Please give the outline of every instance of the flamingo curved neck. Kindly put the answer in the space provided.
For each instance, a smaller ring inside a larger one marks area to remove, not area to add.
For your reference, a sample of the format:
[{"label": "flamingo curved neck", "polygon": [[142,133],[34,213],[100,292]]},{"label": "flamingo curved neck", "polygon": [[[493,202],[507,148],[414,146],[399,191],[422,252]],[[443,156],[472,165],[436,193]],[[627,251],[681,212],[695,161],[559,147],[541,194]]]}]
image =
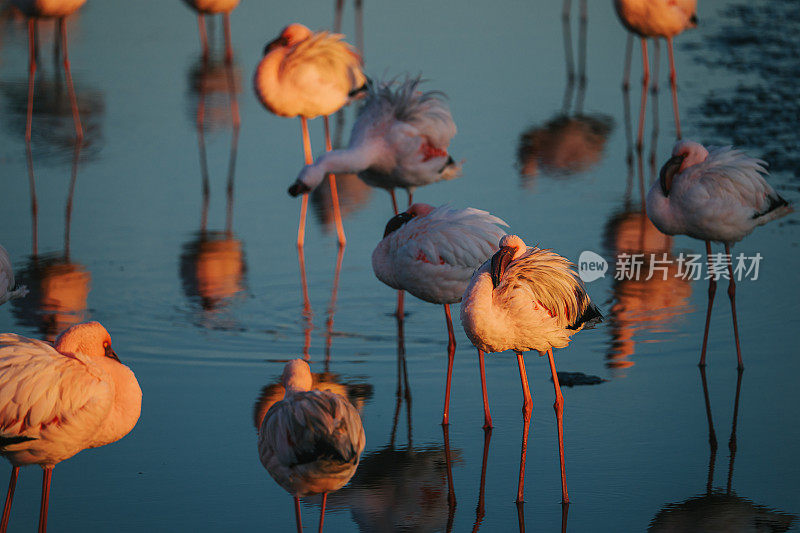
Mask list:
[{"label": "flamingo curved neck", "polygon": [[92,447],[101,446],[118,440],[131,431],[139,419],[141,408],[142,392],[134,374],[127,366],[109,358],[97,362],[109,375],[115,386],[114,404],[105,423],[93,440]]}]

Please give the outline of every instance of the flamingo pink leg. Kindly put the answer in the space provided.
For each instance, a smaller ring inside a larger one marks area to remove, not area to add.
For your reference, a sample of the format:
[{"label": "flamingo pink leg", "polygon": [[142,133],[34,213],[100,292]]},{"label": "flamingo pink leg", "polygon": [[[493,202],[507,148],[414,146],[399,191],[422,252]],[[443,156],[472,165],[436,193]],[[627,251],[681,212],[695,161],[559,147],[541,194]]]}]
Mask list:
[{"label": "flamingo pink leg", "polygon": [[637,140],[637,150],[641,152],[643,145],[643,137],[644,133],[645,117],[647,98],[647,93],[650,76],[649,67],[649,62],[646,39],[642,38],[641,42],[643,61],[643,67],[642,90],[639,122]]},{"label": "flamingo pink leg", "polygon": [[523,418],[524,422],[523,431],[523,437],[520,462],[519,481],[518,488],[517,503],[524,503],[524,480],[527,442],[533,404],[525,369],[523,357],[521,352],[517,352],[517,358],[521,381],[524,399],[523,406]]},{"label": "flamingo pink leg", "polygon": [[[738,330],[738,326],[735,303],[735,282],[732,264],[730,261],[728,265],[729,275],[729,279],[728,294],[730,299],[732,312],[733,326],[734,330],[738,365],[737,367],[740,371],[744,368],[741,354]],[[726,243],[725,246],[725,250],[726,256],[730,258],[730,245]]]},{"label": "flamingo pink leg", "polygon": [[83,130],[80,119],[76,96],[72,79],[68,52],[66,26],[65,20],[62,16],[58,22],[60,31],[63,54],[63,63],[65,70],[65,75],[67,83],[68,92],[71,104],[73,119],[76,131],[76,140],[79,145],[83,138]]},{"label": "flamingo pink leg", "polygon": [[561,474],[562,492],[562,503],[569,504],[569,499],[567,489],[564,455],[563,440],[563,399],[554,361],[552,348],[548,350],[548,355],[555,392],[555,398],[554,409],[556,413]]},{"label": "flamingo pink leg", "polygon": [[[341,215],[335,174],[332,173],[328,175],[330,187],[334,218],[338,238],[339,246],[342,247],[346,245],[346,240]],[[329,116],[325,115],[324,120],[325,139],[326,145],[326,151],[331,151],[332,149],[329,121]]]},{"label": "flamingo pink leg", "polygon": [[233,60],[233,53],[231,41],[230,11],[223,14],[224,26],[225,50],[225,61],[227,64],[231,64]]},{"label": "flamingo pink leg", "polygon": [[[716,288],[716,281],[712,276],[709,280],[708,297],[708,305],[704,330],[704,334],[701,352],[701,358],[698,366],[704,367],[706,364],[705,362],[709,328],[710,324],[710,320]],[[706,241],[706,252],[708,260],[710,261],[711,249],[711,245],[710,241]]]},{"label": "flamingo pink leg", "polygon": [[[313,164],[313,158],[311,148],[310,138],[308,129],[307,118],[301,116],[301,125],[305,163],[307,165]],[[297,246],[301,249],[304,245],[305,226],[308,200],[308,193],[304,193],[301,202],[300,220],[298,229]]]},{"label": "flamingo pink leg", "polygon": [[624,69],[623,82],[622,87],[623,91],[627,92],[629,88],[630,84],[630,76],[632,57],[632,53],[633,43],[634,37],[632,33],[628,33],[628,37],[626,43],[626,48]]},{"label": "flamingo pink leg", "polygon": [[484,410],[484,423],[483,428],[486,430],[491,430],[493,426],[492,420],[489,407],[487,387],[485,379],[485,375],[484,352],[478,348],[479,365],[481,381]]},{"label": "flamingo pink leg", "polygon": [[672,93],[674,117],[675,117],[676,130],[676,134],[678,141],[682,137],[681,132],[679,110],[677,95],[677,78],[674,59],[673,45],[673,41],[672,37],[667,37],[670,68],[670,81]]},{"label": "flamingo pink leg", "polygon": [[201,39],[202,55],[203,62],[207,62],[209,58],[209,51],[207,35],[204,14],[198,14],[198,26],[200,38]]},{"label": "flamingo pink leg", "polygon": [[456,345],[453,328],[449,304],[444,304],[445,313],[448,333],[448,364],[446,382],[446,391],[442,425],[446,427],[449,423],[449,414],[450,394],[454,357]]},{"label": "flamingo pink leg", "polygon": [[411,189],[407,189],[408,199],[408,206],[410,207],[413,203],[413,193]]},{"label": "flamingo pink leg", "polygon": [[321,513],[318,531],[320,533],[322,533],[323,529],[325,512],[328,493],[324,492],[322,495]]},{"label": "flamingo pink leg", "polygon": [[389,190],[391,196],[392,204],[394,215],[397,215],[399,212],[395,193],[394,189],[390,189],[390,192]]},{"label": "flamingo pink leg", "polygon": [[10,514],[15,488],[19,473],[19,467],[15,465],[12,469],[7,495],[3,511],[2,520],[0,524],[0,533],[6,533],[7,528],[10,516]]},{"label": "flamingo pink leg", "polygon": [[36,22],[34,18],[29,18],[28,23],[29,45],[29,65],[28,88],[27,114],[26,129],[26,142],[30,143],[31,139],[33,105],[33,101],[36,66],[36,49],[35,40]]},{"label": "flamingo pink leg", "polygon": [[303,533],[301,514],[300,501],[298,496],[294,496],[294,502],[295,514],[297,529],[297,533]]},{"label": "flamingo pink leg", "polygon": [[49,495],[53,466],[51,465],[46,465],[43,469],[43,479],[39,526],[39,533],[45,533],[47,528],[47,516],[49,500]]}]

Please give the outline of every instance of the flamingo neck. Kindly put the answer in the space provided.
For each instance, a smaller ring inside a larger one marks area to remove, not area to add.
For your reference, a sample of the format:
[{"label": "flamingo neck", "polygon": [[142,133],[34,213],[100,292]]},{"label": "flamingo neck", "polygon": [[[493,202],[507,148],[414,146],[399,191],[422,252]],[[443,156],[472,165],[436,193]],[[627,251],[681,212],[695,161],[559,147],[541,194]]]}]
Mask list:
[{"label": "flamingo neck", "polygon": [[92,447],[104,445],[118,440],[131,431],[139,419],[141,408],[142,392],[134,374],[128,367],[110,358],[96,362],[109,374],[114,386],[114,403],[106,420],[93,440]]}]

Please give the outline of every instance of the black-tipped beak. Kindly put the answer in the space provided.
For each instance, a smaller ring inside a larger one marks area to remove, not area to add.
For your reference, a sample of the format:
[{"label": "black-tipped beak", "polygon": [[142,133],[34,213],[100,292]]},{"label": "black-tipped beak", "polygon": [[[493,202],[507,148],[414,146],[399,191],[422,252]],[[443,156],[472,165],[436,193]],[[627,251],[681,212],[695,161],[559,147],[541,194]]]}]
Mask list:
[{"label": "black-tipped beak", "polygon": [[384,238],[401,227],[402,225],[406,223],[413,218],[413,215],[405,212],[400,213],[389,220],[385,228]]},{"label": "black-tipped beak", "polygon": [[684,155],[677,155],[669,159],[663,166],[660,171],[659,178],[661,189],[665,197],[668,197],[671,189],[673,178],[679,169],[685,157]]},{"label": "black-tipped beak", "polygon": [[110,344],[105,347],[105,356],[115,360],[119,363],[120,361],[117,355]]},{"label": "black-tipped beak", "polygon": [[304,182],[297,181],[288,188],[288,194],[293,197],[296,197],[302,194],[306,194],[311,190]]},{"label": "black-tipped beak", "polygon": [[502,247],[493,256],[491,260],[491,266],[490,270],[494,289],[498,286],[502,279],[502,277],[509,263],[512,261],[515,250],[509,247]]},{"label": "black-tipped beak", "polygon": [[447,167],[455,164],[455,162],[452,156],[448,155],[448,158],[444,166],[440,169],[439,173],[444,172]]},{"label": "black-tipped beak", "polygon": [[266,55],[274,49],[278,47],[288,45],[288,40],[284,37],[278,37],[266,45],[263,51],[263,55]]},{"label": "black-tipped beak", "polygon": [[357,98],[368,92],[371,82],[367,77],[367,81],[361,86],[352,90],[348,93],[348,97],[352,99],[353,98]]}]

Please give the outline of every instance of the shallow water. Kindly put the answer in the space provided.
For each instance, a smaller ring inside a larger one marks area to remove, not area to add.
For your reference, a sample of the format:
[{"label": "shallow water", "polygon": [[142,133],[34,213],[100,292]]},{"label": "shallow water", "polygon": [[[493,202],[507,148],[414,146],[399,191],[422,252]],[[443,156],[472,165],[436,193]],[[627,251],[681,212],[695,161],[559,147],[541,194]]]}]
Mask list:
[{"label": "shallow water", "polygon": [[[239,136],[232,135],[228,72],[220,66],[202,71],[194,16],[182,3],[150,0],[126,4],[90,1],[68,25],[74,81],[87,140],[75,153],[69,101],[51,62],[51,27],[44,28],[30,152],[25,143],[27,41],[24,22],[5,15],[0,24],[0,239],[30,296],[0,307],[0,330],[51,339],[71,323],[92,318],[107,326],[121,359],[135,371],[144,393],[142,416],[133,432],[116,444],[82,453],[54,469],[49,518],[52,531],[295,530],[291,498],[270,478],[257,459],[254,420],[286,360],[307,353],[324,381],[339,383],[361,410],[368,441],[360,469],[348,487],[330,497],[325,530],[504,531],[519,527],[516,494],[522,426],[519,378],[512,353],[487,357],[488,386],[495,428],[488,443],[484,437],[476,354],[459,326],[448,447],[440,425],[447,340],[441,308],[407,297],[404,336],[407,382],[398,371],[398,331],[394,316],[395,292],[374,279],[369,257],[390,214],[389,197],[352,178],[340,178],[348,240],[334,306],[331,300],[338,249],[323,191],[312,205],[305,254],[311,309],[303,310],[294,241],[299,203],[284,193],[302,164],[298,121],[270,116],[253,97],[249,79],[263,47],[290,20],[325,29],[333,23],[333,2],[276,3],[244,2],[232,15],[236,64],[233,79],[242,122]],[[706,306],[706,281],[615,281],[610,273],[587,288],[609,318],[597,328],[577,334],[569,348],[556,352],[559,370],[583,372],[609,380],[594,386],[564,387],[567,473],[571,500],[567,531],[642,531],[691,522],[702,530],[768,523],[774,532],[798,528],[800,463],[797,332],[800,302],[794,282],[800,264],[797,213],[755,231],[733,250],[763,256],[759,279],[740,282],[736,296],[745,373],[737,380],[729,303],[722,282],[712,316],[706,382],[718,448],[711,453],[702,377],[697,368]],[[423,73],[429,87],[446,91],[459,130],[450,151],[465,162],[463,178],[418,190],[416,200],[478,207],[501,216],[524,238],[576,260],[583,249],[611,258],[618,252],[703,253],[704,244],[685,237],[666,239],[648,226],[638,207],[640,170],[627,133],[638,119],[640,56],[635,45],[628,116],[620,87],[626,39],[609,2],[589,2],[585,93],[567,86],[560,3],[411,2],[365,4],[364,37],[367,72],[373,77]],[[749,3],[722,0],[700,4],[700,27],[676,39],[683,136],[704,142],[733,143],[773,163],[772,184],[790,201],[797,202],[798,7],[793,0]],[[552,387],[546,362],[529,353],[526,359],[535,404],[528,445],[524,521],[531,530],[559,530],[563,525]],[[648,110],[642,172],[646,183],[668,157],[675,133],[663,48],[657,118]],[[28,531],[37,524],[40,472],[30,467],[20,475],[9,530]],[[315,526],[320,504],[313,497],[302,505],[306,527]],[[573,2],[571,34],[578,69],[579,2]],[[563,152],[565,135],[574,135],[581,158]],[[355,110],[347,109],[339,134],[345,143]],[[323,146],[321,120],[311,123],[314,147]],[[447,463],[451,465],[456,502],[448,504]],[[351,4],[343,16],[345,33],[355,31]],[[39,215],[32,219],[30,176],[34,180]],[[203,172],[209,183],[207,214],[203,214]],[[728,446],[736,404],[735,451]],[[204,109],[202,135],[198,135],[198,105]]]}]

